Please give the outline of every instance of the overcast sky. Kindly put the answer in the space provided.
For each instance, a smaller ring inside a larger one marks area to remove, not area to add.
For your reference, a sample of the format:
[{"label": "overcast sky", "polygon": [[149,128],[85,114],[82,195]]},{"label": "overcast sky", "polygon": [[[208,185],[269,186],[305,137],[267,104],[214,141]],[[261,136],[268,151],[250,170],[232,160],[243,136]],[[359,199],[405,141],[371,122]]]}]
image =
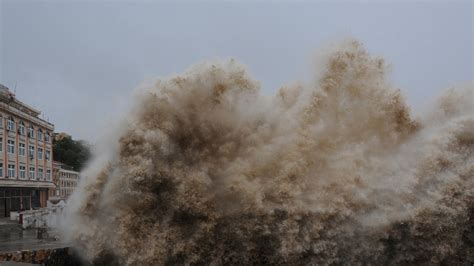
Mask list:
[{"label": "overcast sky", "polygon": [[371,53],[383,56],[393,67],[391,78],[396,86],[400,87],[411,105],[422,103],[440,93],[444,88],[473,81],[473,5],[471,1],[398,3],[355,2],[271,3],[230,2],[226,3],[169,3],[118,1],[10,1],[0,0],[1,31],[0,82],[13,90],[16,83],[16,94],[19,99],[40,109],[49,120],[54,123],[58,132],[65,131],[78,138],[96,141],[96,133],[122,113],[134,88],[146,79],[180,73],[194,63],[208,59],[232,57],[247,65],[253,77],[261,82],[264,94],[273,94],[281,85],[304,79],[311,66],[311,56],[317,48],[347,37],[353,37],[362,41]]}]

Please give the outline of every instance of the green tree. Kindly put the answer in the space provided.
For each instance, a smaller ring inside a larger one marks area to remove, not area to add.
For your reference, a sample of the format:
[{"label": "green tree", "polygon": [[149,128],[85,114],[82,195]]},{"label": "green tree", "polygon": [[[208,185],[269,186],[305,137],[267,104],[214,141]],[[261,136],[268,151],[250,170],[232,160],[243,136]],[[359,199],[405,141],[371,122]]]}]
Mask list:
[{"label": "green tree", "polygon": [[81,171],[89,159],[91,155],[90,147],[84,141],[78,140],[79,141],[73,140],[71,136],[66,135],[59,138],[54,138],[53,143],[53,159],[60,162],[68,165],[72,167],[76,171]]}]

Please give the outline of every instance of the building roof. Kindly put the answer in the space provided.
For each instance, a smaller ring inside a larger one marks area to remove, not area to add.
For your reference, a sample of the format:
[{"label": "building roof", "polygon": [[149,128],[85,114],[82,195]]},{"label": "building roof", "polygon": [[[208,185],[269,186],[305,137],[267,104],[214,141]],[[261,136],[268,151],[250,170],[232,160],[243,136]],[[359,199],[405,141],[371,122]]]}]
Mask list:
[{"label": "building roof", "polygon": [[78,173],[79,172],[73,171],[73,167],[58,161],[53,161],[53,168],[57,169],[58,170],[62,170],[70,172]]},{"label": "building roof", "polygon": [[69,138],[72,137],[68,134],[64,132],[59,132],[61,133],[54,133],[54,137],[56,141],[59,141],[65,138]]},{"label": "building roof", "polygon": [[7,109],[8,108],[12,107],[20,112],[28,114],[29,116],[43,124],[43,123],[50,126],[51,127],[53,127],[53,124],[42,119],[38,117],[41,113],[41,111],[17,99],[14,93],[10,91],[8,87],[4,85],[0,84],[0,102],[6,104]]},{"label": "building roof", "polygon": [[4,86],[6,85],[0,84],[0,90],[2,93],[6,91],[9,91],[8,87]]}]

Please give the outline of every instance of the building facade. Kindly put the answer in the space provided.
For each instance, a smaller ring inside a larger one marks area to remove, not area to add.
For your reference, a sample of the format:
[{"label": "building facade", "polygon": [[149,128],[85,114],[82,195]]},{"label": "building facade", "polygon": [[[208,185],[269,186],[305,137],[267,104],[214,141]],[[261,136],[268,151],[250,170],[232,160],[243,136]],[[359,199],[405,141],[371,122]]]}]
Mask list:
[{"label": "building facade", "polygon": [[52,181],[52,138],[54,130],[54,125],[40,118],[39,119],[40,111],[16,99],[14,94],[6,87],[0,84],[0,217],[6,217],[10,215],[10,211],[16,211],[42,207],[45,207],[48,199],[48,190],[55,187]]},{"label": "building facade", "polygon": [[52,202],[62,200],[67,201],[72,194],[76,188],[79,181],[79,172],[73,171],[71,166],[55,161],[53,161],[53,182],[55,185],[55,189],[50,190],[50,199]]}]

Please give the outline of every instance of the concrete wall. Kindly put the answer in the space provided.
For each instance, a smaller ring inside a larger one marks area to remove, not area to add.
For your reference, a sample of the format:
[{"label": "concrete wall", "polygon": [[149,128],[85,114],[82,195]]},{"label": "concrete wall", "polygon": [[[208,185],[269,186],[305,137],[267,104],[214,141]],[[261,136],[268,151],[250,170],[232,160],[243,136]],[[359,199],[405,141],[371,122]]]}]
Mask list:
[{"label": "concrete wall", "polygon": [[19,222],[22,220],[22,225],[23,229],[30,228],[57,228],[60,224],[63,219],[65,214],[64,211],[65,205],[59,205],[55,206],[51,206],[37,210],[29,210],[21,212],[11,212],[10,217],[11,220],[15,220]]},{"label": "concrete wall", "polygon": [[26,211],[22,212],[23,216],[23,221],[22,226],[24,229],[29,228],[38,228],[43,227],[54,228],[58,227],[63,217],[64,213],[64,207],[54,207],[52,208],[45,208],[38,210]]}]

